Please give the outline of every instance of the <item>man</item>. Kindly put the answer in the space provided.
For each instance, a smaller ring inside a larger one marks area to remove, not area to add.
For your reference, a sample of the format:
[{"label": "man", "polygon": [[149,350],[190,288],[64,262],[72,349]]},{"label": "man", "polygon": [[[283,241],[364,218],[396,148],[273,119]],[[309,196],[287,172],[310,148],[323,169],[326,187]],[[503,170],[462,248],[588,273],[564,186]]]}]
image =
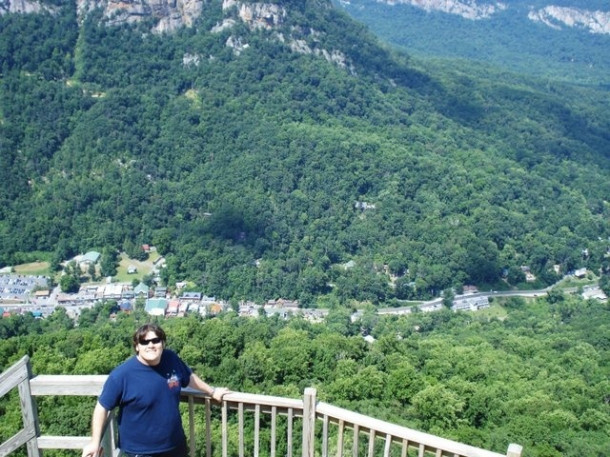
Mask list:
[{"label": "man", "polygon": [[213,388],[197,376],[178,356],[175,352],[165,348],[166,335],[162,328],[155,324],[146,324],[137,329],[133,336],[133,344],[136,354],[114,369],[110,374],[104,385],[93,413],[91,442],[83,449],[82,457],[98,457],[103,426],[110,410],[119,407],[118,421],[119,425],[119,446],[126,457],[188,457],[186,438],[182,425],[179,406],[181,388],[188,386],[208,394],[216,401],[222,401],[223,395],[229,392],[226,388]]}]

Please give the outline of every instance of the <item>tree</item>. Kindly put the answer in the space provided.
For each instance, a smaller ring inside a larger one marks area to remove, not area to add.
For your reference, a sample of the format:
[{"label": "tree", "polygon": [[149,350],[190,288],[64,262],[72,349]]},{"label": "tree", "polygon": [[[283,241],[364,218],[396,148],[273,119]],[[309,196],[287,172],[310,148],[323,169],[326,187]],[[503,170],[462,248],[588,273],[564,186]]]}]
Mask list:
[{"label": "tree", "polygon": [[525,282],[526,276],[522,269],[519,267],[514,265],[509,267],[507,276],[507,280],[510,284],[515,285]]},{"label": "tree", "polygon": [[102,277],[111,277],[117,275],[118,258],[117,251],[110,247],[105,247],[103,250],[100,261],[100,273]]},{"label": "tree", "polygon": [[69,274],[64,274],[60,279],[60,288],[62,292],[67,293],[75,293],[79,291],[80,287],[80,280],[73,275]]},{"label": "tree", "polygon": [[415,394],[412,399],[413,411],[421,423],[424,429],[434,432],[439,432],[456,427],[459,425],[465,403],[464,400],[441,384],[435,384],[427,387]]},{"label": "tree", "polygon": [[445,289],[443,292],[443,301],[442,299],[443,304],[446,308],[451,309],[453,305],[453,301],[455,297],[455,295],[453,291],[453,289]]},{"label": "tree", "polygon": [[96,268],[94,263],[89,263],[88,268],[88,273],[91,279],[91,281],[95,281],[96,279]]}]

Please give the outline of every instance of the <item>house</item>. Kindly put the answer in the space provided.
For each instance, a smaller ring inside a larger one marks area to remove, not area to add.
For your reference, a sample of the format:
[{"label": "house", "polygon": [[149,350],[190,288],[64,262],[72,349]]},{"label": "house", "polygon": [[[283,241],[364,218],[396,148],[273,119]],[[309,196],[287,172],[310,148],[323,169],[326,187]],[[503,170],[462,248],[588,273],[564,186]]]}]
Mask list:
[{"label": "house", "polygon": [[487,296],[483,296],[479,297],[472,297],[455,299],[452,304],[451,310],[455,311],[475,311],[489,307],[489,301]]},{"label": "house", "polygon": [[131,299],[135,298],[135,295],[133,291],[129,288],[124,288],[122,294],[122,298],[125,299]]},{"label": "house", "polygon": [[580,268],[574,271],[574,276],[577,278],[581,279],[585,277],[587,273],[587,269],[585,268]]},{"label": "house", "polygon": [[146,284],[142,283],[139,283],[133,290],[133,292],[135,296],[139,296],[148,297],[149,295],[149,288]]},{"label": "house", "polygon": [[443,305],[443,304],[439,302],[437,303],[436,303],[420,305],[419,308],[421,312],[433,312],[442,309]]},{"label": "house", "polygon": [[588,286],[583,288],[582,297],[585,299],[594,299],[598,300],[603,301],[607,300],[608,297],[606,295],[598,286]]},{"label": "house", "polygon": [[180,303],[178,299],[173,299],[168,302],[166,313],[169,316],[175,316],[178,314],[179,310]]},{"label": "house", "polygon": [[163,298],[148,298],[145,303],[145,311],[149,314],[153,316],[164,316],[168,305],[167,299]]},{"label": "house", "polygon": [[119,309],[122,311],[126,313],[130,313],[131,312],[133,308],[131,302],[128,300],[122,300],[119,304]]},{"label": "house", "polygon": [[90,251],[80,257],[79,262],[81,264],[96,264],[99,260],[101,256],[100,252],[94,251]]},{"label": "house", "polygon": [[375,342],[377,340],[371,335],[367,335],[362,338],[366,341],[366,342],[370,344]]},{"label": "house", "polygon": [[201,301],[203,293],[199,292],[184,292],[180,298],[181,301]]},{"label": "house", "polygon": [[351,260],[344,264],[343,263],[343,268],[344,270],[348,270],[353,268],[357,265],[356,264],[353,260]]},{"label": "house", "polygon": [[355,208],[363,211],[376,208],[375,204],[372,204],[367,202],[361,201],[357,201],[354,205]]},{"label": "house", "polygon": [[37,299],[46,299],[50,297],[50,290],[46,289],[48,290],[38,290],[34,292],[34,297]]},{"label": "house", "polygon": [[167,287],[156,287],[154,292],[154,296],[157,297],[166,297],[167,293]]},{"label": "house", "polygon": [[117,300],[122,298],[123,285],[118,283],[114,283],[112,284],[108,284],[104,287],[103,285],[103,292],[102,297],[105,299],[112,299]]},{"label": "house", "polygon": [[137,267],[133,265],[129,265],[127,269],[127,274],[136,274],[137,272]]},{"label": "house", "polygon": [[223,308],[221,304],[216,303],[209,305],[209,313],[212,315],[216,315],[222,312],[223,310]]}]

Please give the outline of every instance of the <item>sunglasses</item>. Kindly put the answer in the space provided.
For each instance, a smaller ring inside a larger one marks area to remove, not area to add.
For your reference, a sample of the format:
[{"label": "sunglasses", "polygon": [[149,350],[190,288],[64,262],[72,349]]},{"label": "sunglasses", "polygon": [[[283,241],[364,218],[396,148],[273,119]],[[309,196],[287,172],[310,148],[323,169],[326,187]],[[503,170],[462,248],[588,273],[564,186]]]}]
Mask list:
[{"label": "sunglasses", "polygon": [[149,339],[140,339],[138,344],[146,346],[150,343],[155,344],[155,345],[160,343],[162,340],[161,338],[157,337]]}]

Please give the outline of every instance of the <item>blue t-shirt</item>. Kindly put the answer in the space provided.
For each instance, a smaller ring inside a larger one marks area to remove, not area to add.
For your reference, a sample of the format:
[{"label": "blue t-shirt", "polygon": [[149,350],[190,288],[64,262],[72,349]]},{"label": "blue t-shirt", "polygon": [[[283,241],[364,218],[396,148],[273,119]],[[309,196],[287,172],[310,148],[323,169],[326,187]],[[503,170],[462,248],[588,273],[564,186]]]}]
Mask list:
[{"label": "blue t-shirt", "polygon": [[178,405],[181,388],[188,386],[192,371],[172,350],[164,349],[159,364],[155,366],[149,366],[141,363],[135,355],[117,367],[111,372],[104,385],[98,401],[107,411],[119,406],[118,422],[119,426],[119,446],[125,452],[137,454],[148,454],[166,452],[184,443],[185,437]]}]

